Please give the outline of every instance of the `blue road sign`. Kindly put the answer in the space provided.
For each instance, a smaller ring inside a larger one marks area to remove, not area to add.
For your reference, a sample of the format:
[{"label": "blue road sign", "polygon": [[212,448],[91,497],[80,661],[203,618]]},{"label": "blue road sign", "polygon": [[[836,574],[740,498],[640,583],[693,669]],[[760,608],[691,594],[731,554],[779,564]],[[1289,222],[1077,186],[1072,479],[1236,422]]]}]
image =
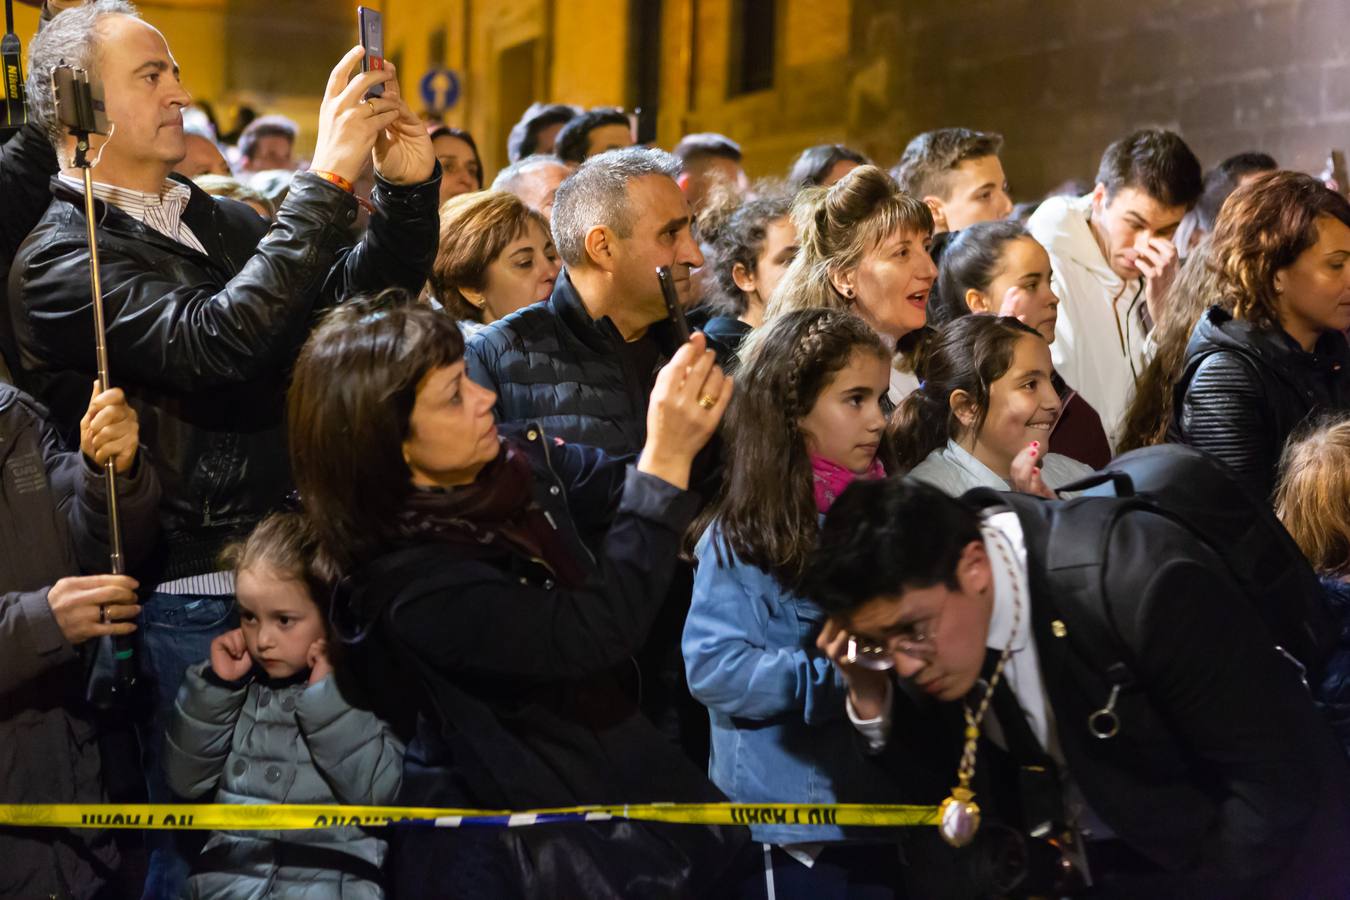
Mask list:
[{"label": "blue road sign", "polygon": [[459,77],[450,69],[437,66],[429,69],[419,81],[419,92],[426,109],[433,114],[441,114],[454,107],[460,96],[461,87]]}]

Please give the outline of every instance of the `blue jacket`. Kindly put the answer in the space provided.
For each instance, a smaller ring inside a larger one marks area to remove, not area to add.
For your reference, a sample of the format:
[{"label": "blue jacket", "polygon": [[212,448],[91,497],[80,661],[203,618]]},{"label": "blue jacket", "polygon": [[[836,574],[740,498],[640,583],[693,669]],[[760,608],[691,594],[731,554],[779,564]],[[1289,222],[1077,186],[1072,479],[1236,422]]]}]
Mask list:
[{"label": "blue jacket", "polygon": [[1341,623],[1340,638],[1325,665],[1320,682],[1314,692],[1316,698],[1343,747],[1350,755],[1350,585],[1336,578],[1326,577],[1322,581],[1328,605]]},{"label": "blue jacket", "polygon": [[[725,552],[720,563],[713,544],[716,524],[699,539],[693,599],[683,633],[682,648],[690,691],[709,709],[712,732],[710,766],[711,779],[732,801],[792,803],[884,802],[886,779],[862,754],[845,710],[847,688],[840,673],[814,646],[826,615],[816,605],[783,589],[772,575]],[[751,828],[753,839],[768,843],[837,841],[846,837],[844,828],[825,826],[758,825]]]}]

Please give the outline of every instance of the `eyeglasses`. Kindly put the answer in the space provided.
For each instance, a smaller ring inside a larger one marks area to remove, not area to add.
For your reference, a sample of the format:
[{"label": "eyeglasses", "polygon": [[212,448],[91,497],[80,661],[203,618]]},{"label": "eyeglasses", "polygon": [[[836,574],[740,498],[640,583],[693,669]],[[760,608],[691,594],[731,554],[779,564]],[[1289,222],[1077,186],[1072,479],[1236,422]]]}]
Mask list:
[{"label": "eyeglasses", "polygon": [[886,671],[894,668],[894,654],[898,652],[924,663],[932,662],[936,654],[936,646],[932,638],[939,620],[935,617],[915,624],[904,632],[883,641],[857,635],[850,635],[846,649],[845,660],[848,664],[875,671]]}]

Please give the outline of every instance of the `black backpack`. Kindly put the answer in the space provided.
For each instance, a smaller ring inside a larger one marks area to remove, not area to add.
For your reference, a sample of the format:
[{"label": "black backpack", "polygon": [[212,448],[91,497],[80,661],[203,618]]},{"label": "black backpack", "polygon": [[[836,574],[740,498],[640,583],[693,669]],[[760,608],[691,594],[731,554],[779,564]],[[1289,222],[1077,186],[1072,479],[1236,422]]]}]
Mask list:
[{"label": "black backpack", "polygon": [[1105,607],[1106,589],[1100,578],[1113,525],[1126,513],[1140,510],[1163,516],[1187,529],[1217,554],[1270,630],[1273,643],[1307,670],[1318,673],[1338,638],[1339,626],[1329,610],[1317,576],[1266,500],[1257,498],[1217,459],[1188,445],[1166,444],[1123,453],[1097,474],[1059,489],[1081,494],[1072,500],[1045,501],[1031,496],[978,489],[964,496],[977,507],[1009,506],[1024,520],[1043,524],[1047,549],[1046,572],[1057,606],[1095,646],[1121,647],[1123,659],[1102,667],[1116,684],[1129,678],[1129,661]]}]

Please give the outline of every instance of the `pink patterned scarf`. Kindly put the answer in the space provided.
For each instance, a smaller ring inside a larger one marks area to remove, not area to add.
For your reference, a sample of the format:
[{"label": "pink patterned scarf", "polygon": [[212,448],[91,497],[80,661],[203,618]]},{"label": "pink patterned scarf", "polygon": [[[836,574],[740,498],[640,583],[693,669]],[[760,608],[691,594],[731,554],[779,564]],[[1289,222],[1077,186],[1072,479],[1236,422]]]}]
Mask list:
[{"label": "pink patterned scarf", "polygon": [[874,459],[868,471],[860,475],[852,471],[822,457],[812,454],[810,458],[812,467],[814,495],[818,511],[824,515],[834,502],[853,481],[858,478],[877,479],[887,477],[884,468],[879,459]]}]

